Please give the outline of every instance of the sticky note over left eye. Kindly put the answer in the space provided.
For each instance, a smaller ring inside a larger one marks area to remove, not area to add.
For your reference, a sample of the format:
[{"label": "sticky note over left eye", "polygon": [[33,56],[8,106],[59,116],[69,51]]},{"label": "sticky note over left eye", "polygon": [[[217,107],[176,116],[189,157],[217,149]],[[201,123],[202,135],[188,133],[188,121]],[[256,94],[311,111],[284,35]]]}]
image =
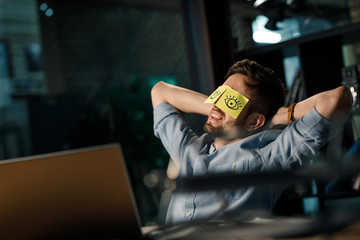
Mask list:
[{"label": "sticky note over left eye", "polygon": [[222,110],[230,115],[234,118],[236,119],[241,112],[244,108],[247,103],[248,103],[249,99],[244,96],[240,93],[233,89],[229,87],[222,93],[222,95],[218,99],[215,105]]},{"label": "sticky note over left eye", "polygon": [[215,103],[222,95],[229,87],[230,89],[230,87],[226,85],[222,85],[220,86],[208,97],[204,103]]}]

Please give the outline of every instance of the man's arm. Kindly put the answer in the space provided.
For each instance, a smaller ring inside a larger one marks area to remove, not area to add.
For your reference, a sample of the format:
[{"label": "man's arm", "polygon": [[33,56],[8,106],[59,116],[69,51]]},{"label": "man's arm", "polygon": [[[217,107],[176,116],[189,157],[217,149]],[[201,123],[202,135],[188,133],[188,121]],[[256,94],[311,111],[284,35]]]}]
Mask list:
[{"label": "man's arm", "polygon": [[161,103],[166,102],[168,103],[182,112],[187,113],[195,113],[204,115],[208,115],[210,111],[212,106],[209,104],[204,104],[204,102],[207,98],[207,96],[203,94],[187,89],[180,87],[168,84],[164,82],[159,82],[151,89],[151,95],[153,108],[154,108]]},{"label": "man's arm", "polygon": [[[339,124],[343,124],[347,118],[353,102],[351,92],[345,87],[340,85],[340,87],[317,94],[300,102],[295,105],[294,112],[294,116],[297,121],[299,119],[309,111],[315,107],[319,114],[331,121]],[[288,108],[282,106],[278,111],[273,118],[271,122],[271,126],[278,125],[288,125]]]}]

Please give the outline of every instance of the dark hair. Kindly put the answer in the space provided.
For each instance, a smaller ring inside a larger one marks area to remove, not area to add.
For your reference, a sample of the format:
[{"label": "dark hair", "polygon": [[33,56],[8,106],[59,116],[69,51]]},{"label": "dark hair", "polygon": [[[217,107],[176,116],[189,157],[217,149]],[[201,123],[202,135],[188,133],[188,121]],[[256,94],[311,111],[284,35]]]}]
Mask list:
[{"label": "dark hair", "polygon": [[249,81],[245,82],[245,85],[251,89],[253,93],[251,97],[252,97],[252,101],[250,101],[249,112],[253,112],[256,111],[265,115],[266,120],[270,119],[284,103],[285,98],[284,94],[285,90],[283,85],[278,76],[274,71],[268,68],[262,66],[256,62],[245,59],[241,61],[239,61],[232,65],[225,76],[225,80],[234,74],[242,74],[248,77]]}]

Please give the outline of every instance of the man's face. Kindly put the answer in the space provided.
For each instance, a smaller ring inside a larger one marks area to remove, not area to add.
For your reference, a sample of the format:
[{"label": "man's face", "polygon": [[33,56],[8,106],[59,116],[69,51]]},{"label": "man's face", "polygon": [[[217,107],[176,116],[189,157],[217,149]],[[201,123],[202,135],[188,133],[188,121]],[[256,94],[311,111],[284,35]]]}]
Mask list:
[{"label": "man's face", "polygon": [[[239,138],[245,132],[244,125],[248,116],[247,111],[249,103],[247,104],[243,110],[236,119],[229,114],[217,107],[213,103],[213,106],[211,110],[207,121],[204,126],[204,131],[216,137],[230,139]],[[247,77],[241,74],[234,74],[229,77],[223,84],[230,87],[243,95],[250,100],[250,91],[247,86],[246,88],[245,81]]]}]

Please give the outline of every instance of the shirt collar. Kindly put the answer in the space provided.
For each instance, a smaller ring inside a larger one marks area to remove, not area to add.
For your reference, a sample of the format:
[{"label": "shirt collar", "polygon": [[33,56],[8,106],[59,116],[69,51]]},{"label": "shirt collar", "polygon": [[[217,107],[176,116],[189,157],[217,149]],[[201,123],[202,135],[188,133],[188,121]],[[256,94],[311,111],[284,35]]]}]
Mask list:
[{"label": "shirt collar", "polygon": [[216,151],[217,150],[214,146],[214,144],[211,144],[210,148],[209,149],[209,154],[210,154]]}]

